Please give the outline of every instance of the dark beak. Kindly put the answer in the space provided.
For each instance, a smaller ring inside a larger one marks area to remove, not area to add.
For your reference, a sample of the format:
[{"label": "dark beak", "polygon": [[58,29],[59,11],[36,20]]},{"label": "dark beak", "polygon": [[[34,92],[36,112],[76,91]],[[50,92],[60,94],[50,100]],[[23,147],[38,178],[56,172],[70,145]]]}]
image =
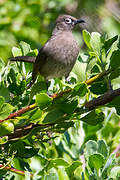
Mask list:
[{"label": "dark beak", "polygon": [[79,23],[85,23],[85,21],[81,19],[77,19],[74,23],[75,25]]}]

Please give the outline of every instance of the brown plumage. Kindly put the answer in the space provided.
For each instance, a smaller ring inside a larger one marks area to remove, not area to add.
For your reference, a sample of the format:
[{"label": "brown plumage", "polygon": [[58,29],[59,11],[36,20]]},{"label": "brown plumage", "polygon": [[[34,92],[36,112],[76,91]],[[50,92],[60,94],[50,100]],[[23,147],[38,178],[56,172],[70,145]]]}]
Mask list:
[{"label": "brown plumage", "polygon": [[69,15],[62,15],[58,17],[56,21],[56,25],[52,33],[52,35],[51,37],[40,50],[37,57],[30,57],[26,56],[11,58],[10,60],[14,61],[18,61],[31,62],[35,64],[33,66],[32,81],[30,85],[31,85],[35,82],[38,72],[43,76],[44,76],[46,80],[57,77],[63,77],[61,76],[67,77],[71,71],[75,63],[79,52],[79,48],[77,43],[72,33],[72,31],[76,24],[85,22],[83,20],[77,19]]}]

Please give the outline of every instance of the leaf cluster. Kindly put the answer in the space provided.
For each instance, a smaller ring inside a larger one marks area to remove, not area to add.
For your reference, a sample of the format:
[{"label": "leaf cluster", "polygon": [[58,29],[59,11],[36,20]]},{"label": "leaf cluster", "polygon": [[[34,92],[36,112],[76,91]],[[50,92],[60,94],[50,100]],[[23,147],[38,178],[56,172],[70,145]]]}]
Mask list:
[{"label": "leaf cluster", "polygon": [[[7,165],[23,170],[32,171],[33,173],[38,171],[28,162],[33,158],[33,162],[37,156],[41,165],[41,170],[37,173],[36,180],[43,176],[47,179],[53,178],[57,179],[60,177],[68,179],[74,176],[77,179],[94,179],[119,177],[119,171],[115,161],[115,156],[109,153],[107,144],[102,139],[96,142],[91,140],[97,140],[99,131],[101,130],[100,137],[106,139],[107,143],[111,145],[111,150],[115,147],[118,142],[120,132],[118,126],[118,121],[120,113],[119,96],[115,98],[110,102],[101,107],[97,106],[91,110],[85,106],[86,102],[87,102],[119,87],[117,81],[119,80],[120,70],[120,40],[118,36],[113,37],[109,39],[105,35],[103,36],[96,32],[90,33],[84,29],[83,34],[84,40],[89,50],[84,54],[79,54],[77,62],[70,76],[69,83],[64,80],[57,79],[51,80],[49,88],[47,93],[46,85],[43,77],[39,76],[36,82],[31,89],[27,89],[27,86],[31,80],[32,65],[20,62],[4,64],[2,60],[0,62],[0,118],[1,127],[0,125],[1,163],[6,167]],[[18,47],[13,47],[12,52],[14,56],[24,55],[35,56],[37,55],[37,50],[32,50],[29,44],[21,42]],[[80,159],[82,152],[85,156],[85,169],[82,167],[84,164]],[[84,131],[83,139],[75,129],[81,132]],[[1,177],[6,176],[7,171],[1,173]],[[100,75],[107,71],[110,72],[106,75]],[[113,140],[116,136],[116,141],[113,141],[110,137],[112,136]],[[81,137],[81,146],[78,140]],[[12,178],[12,173],[8,173],[11,178]],[[13,116],[9,115],[13,113],[17,114]],[[55,145],[49,147],[52,142]],[[31,174],[24,174],[24,176],[28,176]],[[115,110],[111,112],[113,106]],[[19,109],[21,113],[16,113]],[[60,140],[60,136],[62,136],[63,140]],[[27,110],[23,109],[27,106]],[[103,128],[103,122],[105,125]]]}]

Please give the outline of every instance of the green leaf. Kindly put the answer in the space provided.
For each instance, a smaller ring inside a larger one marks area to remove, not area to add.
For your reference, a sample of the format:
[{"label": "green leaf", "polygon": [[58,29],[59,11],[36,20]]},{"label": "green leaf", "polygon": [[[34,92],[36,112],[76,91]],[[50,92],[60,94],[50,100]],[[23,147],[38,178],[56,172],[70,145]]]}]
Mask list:
[{"label": "green leaf", "polygon": [[107,107],[115,107],[116,110],[118,115],[120,115],[120,102],[119,104],[120,100],[120,96],[117,97],[112,100],[113,101],[109,103],[108,102]]},{"label": "green leaf", "polygon": [[86,76],[85,75],[87,63],[82,63],[77,60],[74,66],[72,71],[77,75],[78,81],[85,81],[86,80]]},{"label": "green leaf", "polygon": [[25,171],[25,180],[30,180],[31,179],[30,176],[30,172],[29,171]]},{"label": "green leaf", "polygon": [[59,121],[58,124],[57,123],[54,129],[54,131],[59,133],[63,133],[69,128],[74,126],[74,122],[72,121],[70,121],[66,122],[68,121],[64,122]]},{"label": "green leaf", "polygon": [[84,83],[80,83],[76,85],[72,91],[72,92],[74,96],[77,95],[80,97],[81,97],[85,96],[88,91],[87,89],[87,85]]},{"label": "green leaf", "polygon": [[85,42],[89,49],[91,49],[90,39],[91,37],[90,33],[86,30],[84,30],[82,31],[83,35],[83,38]]},{"label": "green leaf", "polygon": [[108,177],[108,174],[111,174],[111,168],[115,166],[116,162],[116,159],[115,154],[111,154],[107,160],[107,161],[104,166],[102,170],[102,178],[105,179]]},{"label": "green leaf", "polygon": [[[107,158],[108,154],[108,149],[107,145],[104,140],[100,140],[96,142],[97,141],[89,140],[85,145],[85,157],[88,161],[89,166],[92,168],[96,168],[97,172],[104,164],[105,158]],[[108,167],[104,168],[106,172],[106,168]],[[105,171],[104,174],[105,176]]]},{"label": "green leaf", "polygon": [[8,176],[5,174],[7,174],[7,170],[4,170],[2,167],[0,170],[0,177],[3,179],[2,177]]},{"label": "green leaf", "polygon": [[84,123],[83,126],[83,128],[85,132],[85,139],[84,140],[85,142],[89,140],[89,139],[96,140],[97,140],[97,134],[102,127],[103,127],[103,123],[100,123],[95,126],[91,125],[89,125],[86,123]]},{"label": "green leaf", "polygon": [[12,144],[10,148],[10,154],[13,154],[11,153],[16,152],[16,156],[20,156],[19,157],[23,156],[25,152],[24,149],[25,149],[24,144],[21,140],[18,140],[18,141]]},{"label": "green leaf", "polygon": [[53,159],[49,161],[47,168],[47,170],[52,168],[55,167],[56,168],[58,166],[65,166],[63,167],[69,166],[69,163],[63,159],[61,158],[55,158],[57,159]]},{"label": "green leaf", "polygon": [[61,119],[64,119],[64,115],[65,113],[58,108],[56,108],[52,110],[51,111],[46,113],[47,114],[43,116],[45,116],[43,122],[44,123],[51,123],[56,122],[56,123],[63,120]]},{"label": "green leaf", "polygon": [[38,49],[33,49],[35,50],[30,50],[29,54],[28,52],[27,55],[28,56],[32,56],[36,57],[38,54]]},{"label": "green leaf", "polygon": [[5,144],[8,140],[8,136],[3,136],[5,137],[0,137],[0,144]]},{"label": "green leaf", "polygon": [[18,56],[22,56],[22,52],[20,48],[14,47],[12,49],[12,53],[14,57]]},{"label": "green leaf", "polygon": [[[31,117],[29,117],[30,119],[31,120],[37,120],[41,118],[42,114],[42,111],[40,109],[36,109],[31,111],[29,116]],[[36,121],[34,121],[34,122],[35,122]]]},{"label": "green leaf", "polygon": [[38,93],[43,92],[47,92],[47,89],[45,81],[37,81],[37,83],[35,83],[32,87],[30,95],[30,102],[32,100],[33,96],[37,94]]},{"label": "green leaf", "polygon": [[105,41],[103,48],[105,48],[105,52],[107,53],[107,52],[111,47],[114,42],[118,39],[118,35],[115,36]]},{"label": "green leaf", "polygon": [[107,104],[107,107],[120,107],[120,96],[119,96],[115,98],[111,101],[111,102]]},{"label": "green leaf", "polygon": [[87,63],[89,58],[89,55],[84,53],[80,53],[79,52],[78,61],[82,63]]},{"label": "green leaf", "polygon": [[23,56],[27,55],[30,51],[31,50],[30,45],[25,42],[21,41],[19,44],[19,45],[21,48]]},{"label": "green leaf", "polygon": [[117,46],[120,50],[120,35],[119,37]]},{"label": "green leaf", "polygon": [[112,54],[110,60],[110,65],[113,69],[117,69],[120,65],[120,50],[115,50]]},{"label": "green leaf", "polygon": [[8,116],[14,109],[15,108],[11,105],[7,103],[4,103],[1,108],[0,111],[0,120],[3,120],[8,117]]},{"label": "green leaf", "polygon": [[10,93],[7,87],[6,88],[4,84],[0,84],[0,96],[3,96],[5,99],[5,101],[9,101],[10,97]]},{"label": "green leaf", "polygon": [[104,119],[104,113],[103,112],[99,112],[95,110],[92,110],[91,112],[84,116],[85,117],[80,118],[80,120],[85,122],[91,125],[97,125],[97,124],[102,122]]},{"label": "green leaf", "polygon": [[85,42],[85,43],[89,49],[91,49],[90,40],[91,36],[89,32],[88,31],[84,29],[82,33],[83,33],[83,38]]},{"label": "green leaf", "polygon": [[96,57],[96,52],[89,52],[90,57]]},{"label": "green leaf", "polygon": [[89,156],[93,154],[97,153],[98,147],[98,145],[96,141],[90,140],[85,144],[85,156],[87,160]]},{"label": "green leaf", "polygon": [[[14,127],[13,123],[12,123],[9,121],[5,121],[1,123],[0,126],[0,136],[2,136],[12,133],[14,131]],[[1,119],[1,118],[0,117],[0,119]]]},{"label": "green leaf", "polygon": [[61,111],[62,109],[62,112],[67,112],[65,113],[71,114],[73,111],[74,113],[74,111],[76,108],[79,102],[78,103],[78,98],[74,97],[76,98],[72,98],[66,102],[65,101],[62,103],[57,104],[57,108],[58,106]]},{"label": "green leaf", "polygon": [[76,161],[72,163],[69,167],[65,168],[65,170],[67,173],[70,179],[71,178],[72,178],[74,172],[78,167],[82,165],[83,164],[79,161]]},{"label": "green leaf", "polygon": [[97,58],[90,58],[87,64],[86,71],[88,75],[88,72],[91,76],[91,71],[94,66],[97,65],[99,68],[99,65],[97,63]]},{"label": "green leaf", "polygon": [[[22,70],[25,74],[30,73],[32,72],[33,68],[33,64],[31,63],[26,62],[22,64]],[[25,68],[25,69],[24,70],[24,68]]]},{"label": "green leaf", "polygon": [[16,83],[16,74],[14,69],[12,68],[11,68],[7,76],[7,79],[10,84],[12,83]]},{"label": "green leaf", "polygon": [[102,166],[103,166],[105,161],[104,156],[98,153],[90,155],[88,160],[88,164],[92,170],[94,167],[97,171],[97,173]]},{"label": "green leaf", "polygon": [[0,110],[3,105],[5,101],[4,98],[4,97],[0,96]]},{"label": "green leaf", "polygon": [[39,93],[41,94],[37,94],[36,97],[36,105],[40,107],[40,108],[44,108],[48,106],[48,105],[52,103],[52,98],[48,96],[48,95],[44,93]]},{"label": "green leaf", "polygon": [[114,167],[111,169],[110,176],[112,178],[118,180],[120,179],[120,166],[116,166],[118,167]]},{"label": "green leaf", "polygon": [[97,32],[92,32],[91,35],[90,44],[94,52],[95,52],[99,55],[100,54],[100,50],[102,45],[101,40],[101,35]]},{"label": "green leaf", "polygon": [[12,145],[10,149],[10,153],[12,154],[12,153],[16,152],[16,157],[25,158],[30,158],[36,155],[37,154],[39,149],[33,147],[32,145],[28,144],[27,144],[21,140],[19,140],[14,143]]},{"label": "green leaf", "polygon": [[100,73],[100,66],[98,64],[94,64],[94,65],[91,70],[91,73],[95,73],[93,74],[98,73],[96,74]]},{"label": "green leaf", "polygon": [[21,80],[19,84],[16,84],[16,82],[14,83],[13,81],[8,87],[9,91],[12,93],[16,95],[20,95],[24,93],[24,91],[26,88],[25,84],[26,86],[26,82],[24,79],[22,82]]},{"label": "green leaf", "polygon": [[98,146],[98,152],[104,156],[104,158],[108,158],[107,157],[109,153],[109,152],[106,142],[104,140],[100,140],[97,142]]},{"label": "green leaf", "polygon": [[38,55],[38,49],[34,49],[33,51],[36,56]]},{"label": "green leaf", "polygon": [[44,180],[59,180],[57,173],[51,173],[49,174],[44,177]]},{"label": "green leaf", "polygon": [[3,69],[4,69],[5,65],[4,61],[1,59],[0,60],[0,75]]},{"label": "green leaf", "polygon": [[106,80],[105,81],[102,77],[102,79],[100,79],[93,83],[90,88],[89,88],[91,92],[97,95],[103,94],[108,91],[108,88]]},{"label": "green leaf", "polygon": [[120,76],[120,68],[119,68],[114,71],[112,71],[109,77],[110,80],[112,80]]}]

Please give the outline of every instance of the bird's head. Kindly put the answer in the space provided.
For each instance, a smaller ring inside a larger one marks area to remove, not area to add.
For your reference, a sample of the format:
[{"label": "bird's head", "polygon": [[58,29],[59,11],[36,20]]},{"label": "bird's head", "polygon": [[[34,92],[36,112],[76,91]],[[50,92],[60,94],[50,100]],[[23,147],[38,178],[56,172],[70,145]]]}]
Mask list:
[{"label": "bird's head", "polygon": [[56,22],[56,26],[57,30],[66,31],[72,31],[73,28],[79,23],[84,23],[85,21],[81,19],[76,19],[76,18],[69,15],[61,15],[57,18]]}]

